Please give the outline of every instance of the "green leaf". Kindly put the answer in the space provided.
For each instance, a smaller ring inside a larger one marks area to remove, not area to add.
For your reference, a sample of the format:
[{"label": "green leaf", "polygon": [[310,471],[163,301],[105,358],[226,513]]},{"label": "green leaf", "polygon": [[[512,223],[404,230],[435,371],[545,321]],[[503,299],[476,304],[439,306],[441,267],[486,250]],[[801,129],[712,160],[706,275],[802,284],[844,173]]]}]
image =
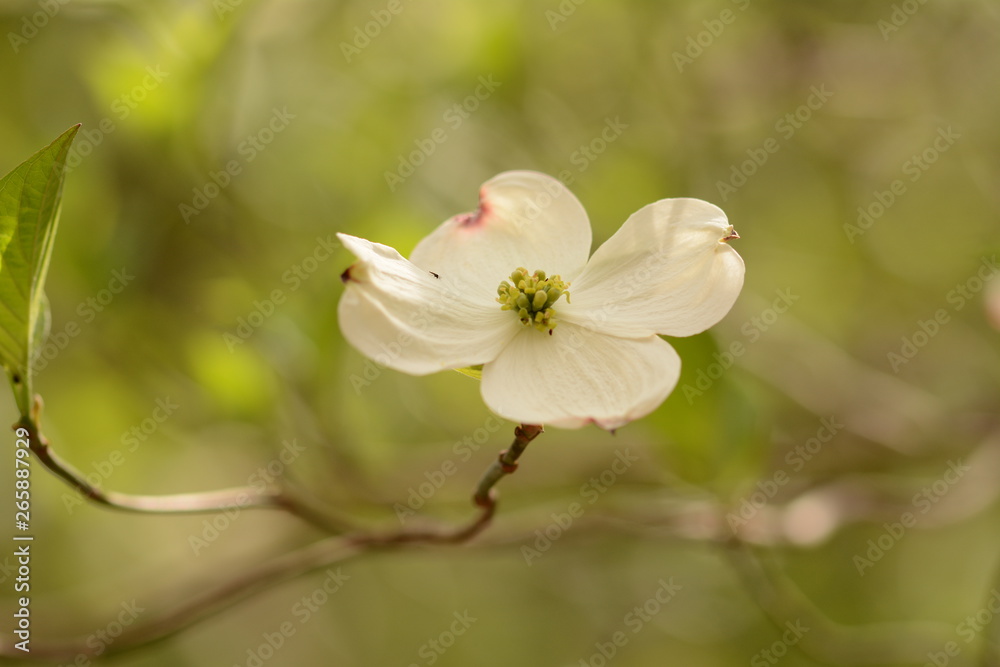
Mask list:
[{"label": "green leaf", "polygon": [[0,180],[0,361],[8,374],[21,415],[27,415],[31,405],[31,362],[47,328],[47,308],[43,288],[56,231],[66,158],[75,135],[80,126],[76,125],[67,130],[51,144],[36,153]]}]

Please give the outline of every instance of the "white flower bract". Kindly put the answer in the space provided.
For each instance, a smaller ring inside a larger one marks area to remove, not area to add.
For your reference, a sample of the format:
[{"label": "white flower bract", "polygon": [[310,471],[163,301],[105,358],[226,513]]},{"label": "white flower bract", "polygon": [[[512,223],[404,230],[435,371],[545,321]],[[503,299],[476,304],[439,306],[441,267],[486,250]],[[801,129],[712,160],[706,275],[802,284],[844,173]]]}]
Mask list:
[{"label": "white flower bract", "polygon": [[[512,422],[574,428],[591,423],[613,430],[656,409],[677,385],[681,361],[672,347],[658,335],[689,336],[710,328],[729,312],[743,285],[745,263],[727,241],[737,237],[721,208],[690,198],[664,199],[646,206],[631,216],[618,231],[589,257],[592,236],[589,220],[580,202],[559,180],[533,171],[512,171],[499,174],[481,187],[478,210],[450,218],[417,245],[408,261],[392,248],[343,233],[337,235],[358,261],[343,274],[346,289],[338,308],[339,323],[347,340],[363,354],[390,368],[415,375],[482,365],[481,393],[488,408]],[[548,331],[522,324],[515,310],[501,310],[496,289],[519,267],[531,272],[541,270],[568,283],[569,299],[563,296],[553,304],[555,325]]]}]

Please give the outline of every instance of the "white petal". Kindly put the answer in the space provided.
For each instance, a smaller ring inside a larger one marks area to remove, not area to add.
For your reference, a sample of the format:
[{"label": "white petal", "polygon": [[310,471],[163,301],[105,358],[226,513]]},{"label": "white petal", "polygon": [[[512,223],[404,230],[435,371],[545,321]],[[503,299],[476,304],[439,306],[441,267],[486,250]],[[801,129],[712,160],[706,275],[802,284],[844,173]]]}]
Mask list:
[{"label": "white petal", "polygon": [[500,174],[483,184],[479,194],[479,207],[475,212],[458,215],[446,221],[417,245],[409,259],[417,266],[464,283],[494,297],[496,288],[515,268],[522,267],[531,272],[538,270],[569,280],[583,268],[589,256],[592,239],[589,219],[579,200],[557,179],[533,171],[508,171]]},{"label": "white petal", "polygon": [[559,317],[609,334],[632,337],[643,337],[656,333],[674,336],[687,336],[706,330],[727,314],[743,287],[744,261],[724,238],[731,231],[726,216],[721,209],[700,199],[663,199],[639,210],[626,221],[622,228],[596,251],[587,266],[570,287],[571,304],[556,304]]},{"label": "white petal", "polygon": [[346,339],[361,352],[381,365],[416,375],[485,363],[495,358],[522,326],[510,312],[501,311],[498,303],[475,298],[442,277],[437,278],[404,259],[393,248],[344,234],[337,234],[341,241],[359,260],[344,273],[346,288],[338,306],[339,324]]},{"label": "white petal", "polygon": [[484,367],[481,390],[487,406],[499,415],[516,422],[574,428],[593,423],[605,429],[614,429],[651,412],[662,403],[676,385],[680,372],[680,359],[672,347],[665,341],[655,336],[641,339],[630,339],[608,336],[563,321],[550,335],[524,327],[495,360]]}]

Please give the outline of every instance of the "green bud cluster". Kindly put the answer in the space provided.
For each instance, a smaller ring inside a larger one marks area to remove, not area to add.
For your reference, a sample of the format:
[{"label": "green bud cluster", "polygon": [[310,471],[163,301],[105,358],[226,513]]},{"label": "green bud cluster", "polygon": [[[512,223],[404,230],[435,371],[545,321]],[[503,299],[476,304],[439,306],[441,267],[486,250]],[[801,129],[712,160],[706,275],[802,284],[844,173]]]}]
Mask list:
[{"label": "green bud cluster", "polygon": [[544,271],[535,271],[532,275],[523,267],[511,272],[509,281],[502,281],[498,288],[498,301],[501,305],[501,309],[515,311],[524,326],[532,326],[542,332],[547,331],[551,334],[556,324],[553,305],[564,293],[569,301],[569,294],[567,290],[569,283],[562,281],[559,275],[547,277]]}]

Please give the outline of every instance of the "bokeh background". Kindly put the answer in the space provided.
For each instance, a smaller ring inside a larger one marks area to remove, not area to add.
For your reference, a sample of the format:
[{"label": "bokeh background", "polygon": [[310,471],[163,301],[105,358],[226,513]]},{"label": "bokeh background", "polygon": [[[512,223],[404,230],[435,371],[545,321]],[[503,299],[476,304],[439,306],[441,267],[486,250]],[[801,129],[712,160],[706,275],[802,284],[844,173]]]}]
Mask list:
[{"label": "bokeh background", "polygon": [[[419,379],[380,369],[344,344],[335,315],[348,253],[327,246],[340,230],[409,250],[444,218],[474,208],[479,184],[506,168],[538,169],[564,179],[591,213],[597,247],[637,208],[662,197],[694,195],[722,206],[742,237],[735,246],[747,262],[747,286],[732,313],[709,333],[674,341],[685,363],[679,388],[658,411],[612,435],[596,429],[546,432],[529,448],[516,475],[503,481],[496,525],[468,546],[384,550],[342,564],[343,585],[304,619],[299,605],[329,577],[322,570],[264,591],[164,642],[99,660],[119,666],[388,665],[986,665],[1000,593],[998,523],[1000,282],[993,278],[1000,237],[1000,9],[988,1],[775,3],[752,0],[670,3],[641,1],[361,2],[218,0],[201,2],[50,0],[0,4],[0,170],[8,171],[74,123],[84,123],[75,144],[48,286],[54,322],[36,382],[46,404],[43,427],[59,452],[108,489],[171,494],[259,482],[262,468],[377,531],[465,521],[474,484],[513,432],[481,405],[474,381],[452,372]],[[88,505],[37,465],[34,474],[33,644],[37,650],[74,638],[115,651],[100,638],[152,622],[195,594],[322,535],[280,512],[243,512],[237,516],[131,516]],[[5,608],[14,598],[10,555],[1,560]],[[275,651],[260,650],[286,622],[295,630]],[[564,529],[558,519],[574,502],[585,511]],[[0,421],[17,419],[11,399],[0,402]],[[611,465],[624,454],[637,459],[618,475]],[[12,456],[0,468],[11,481]]]}]

